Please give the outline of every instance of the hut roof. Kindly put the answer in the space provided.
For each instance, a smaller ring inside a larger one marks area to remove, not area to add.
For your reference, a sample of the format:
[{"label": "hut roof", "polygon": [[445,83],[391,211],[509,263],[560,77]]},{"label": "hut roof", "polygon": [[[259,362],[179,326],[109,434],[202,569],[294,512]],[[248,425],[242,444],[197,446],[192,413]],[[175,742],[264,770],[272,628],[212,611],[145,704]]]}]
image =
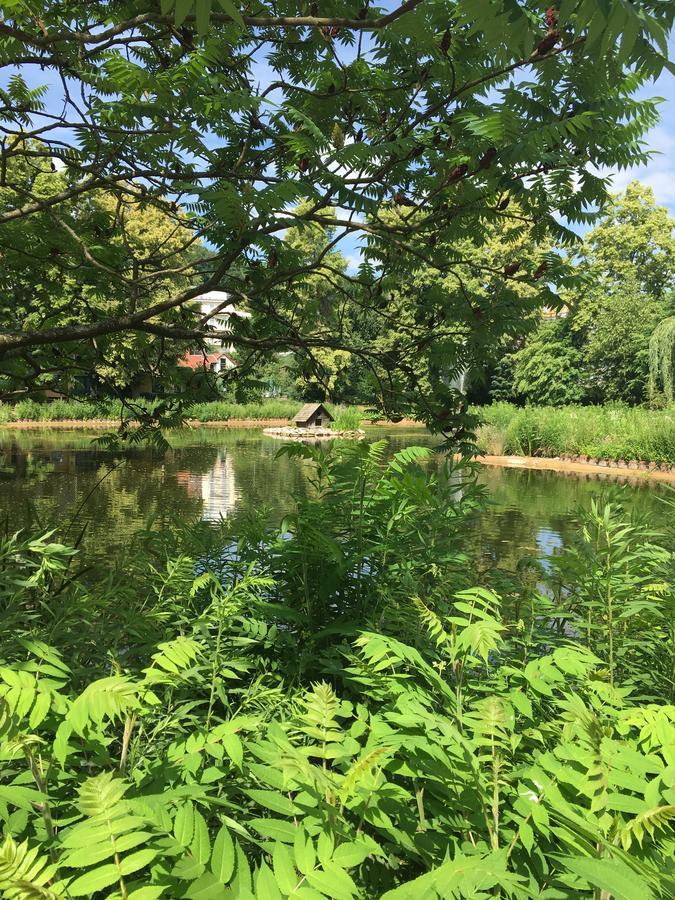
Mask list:
[{"label": "hut roof", "polygon": [[315,416],[319,411],[323,417],[327,417],[332,422],[333,418],[323,404],[319,403],[309,403],[304,405],[294,418],[295,423],[305,424]]}]

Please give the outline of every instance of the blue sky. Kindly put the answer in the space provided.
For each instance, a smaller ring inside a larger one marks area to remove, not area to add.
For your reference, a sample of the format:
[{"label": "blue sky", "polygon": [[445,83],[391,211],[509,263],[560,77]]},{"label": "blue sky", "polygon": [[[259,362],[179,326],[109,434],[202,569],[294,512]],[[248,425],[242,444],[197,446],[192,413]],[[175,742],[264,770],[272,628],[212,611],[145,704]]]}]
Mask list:
[{"label": "blue sky", "polygon": [[[653,188],[657,203],[668,207],[675,217],[675,76],[665,71],[658,81],[642,90],[641,96],[652,97],[657,96],[662,97],[664,101],[660,108],[661,118],[660,124],[648,133],[646,140],[647,147],[656,153],[650,164],[615,173],[613,183],[615,190],[623,190],[630,181],[636,178]],[[669,44],[669,57],[675,61],[675,36],[671,36]]]},{"label": "blue sky", "polygon": [[[647,148],[655,153],[648,166],[639,166],[612,173],[612,182],[614,191],[622,191],[631,180],[638,179],[653,189],[657,203],[668,207],[675,217],[675,76],[665,70],[657,81],[641,90],[639,96],[664,98],[660,108],[661,122],[646,135],[645,142]],[[48,107],[52,103],[60,106],[60,91],[50,73],[41,72],[34,67],[24,67],[22,72],[31,86],[47,83],[56,90],[53,96],[51,90],[46,99]],[[351,271],[355,271],[360,261],[358,236],[346,234],[340,245],[340,249],[346,257]],[[258,64],[256,74],[263,84],[273,75],[265,65]],[[669,57],[675,61],[675,35],[671,35],[669,43]],[[586,229],[578,228],[580,234]],[[2,81],[8,76],[5,71]],[[383,5],[391,5],[388,0]]]}]

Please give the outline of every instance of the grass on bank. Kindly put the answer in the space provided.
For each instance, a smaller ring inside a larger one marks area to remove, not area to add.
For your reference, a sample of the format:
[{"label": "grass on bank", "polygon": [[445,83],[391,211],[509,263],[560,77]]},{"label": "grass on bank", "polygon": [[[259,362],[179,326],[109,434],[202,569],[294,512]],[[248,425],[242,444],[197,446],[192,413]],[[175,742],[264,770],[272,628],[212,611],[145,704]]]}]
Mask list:
[{"label": "grass on bank", "polygon": [[554,457],[562,455],[585,455],[591,458],[622,460],[652,461],[662,463],[675,463],[675,409],[661,410],[607,406],[569,407],[531,407],[519,408],[507,403],[498,403],[474,409],[482,423],[477,430],[477,444],[481,453],[498,455],[507,454],[529,456]]},{"label": "grass on bank", "polygon": [[[50,422],[62,420],[72,420],[81,421],[101,419],[119,419],[123,412],[122,404],[117,400],[86,401],[72,400],[56,400],[48,402],[39,402],[32,400],[25,400],[12,405],[0,403],[0,424],[22,421],[39,421]],[[187,417],[203,423],[236,419],[254,420],[281,419],[291,420],[302,406],[302,401],[283,399],[270,399],[260,402],[238,403],[225,400],[218,400],[192,404],[187,411]],[[365,413],[356,407],[325,404],[335,418],[336,426],[342,429],[357,428]],[[142,406],[144,401],[133,401]]]},{"label": "grass on bank", "polygon": [[[675,409],[652,410],[614,406],[562,407],[519,407],[506,403],[496,403],[489,406],[472,408],[481,422],[477,432],[477,445],[480,453],[551,457],[563,455],[584,455],[593,458],[669,463],[675,462]],[[119,419],[122,413],[120,401],[95,401],[55,400],[47,403],[25,400],[13,405],[0,403],[0,425],[18,421],[37,421]],[[302,405],[300,401],[272,399],[261,402],[239,403],[219,400],[193,404],[187,411],[187,417],[202,423],[235,420],[260,421],[270,419],[291,420]],[[325,404],[335,419],[334,427],[339,430],[353,430],[371,417],[359,407]]]}]

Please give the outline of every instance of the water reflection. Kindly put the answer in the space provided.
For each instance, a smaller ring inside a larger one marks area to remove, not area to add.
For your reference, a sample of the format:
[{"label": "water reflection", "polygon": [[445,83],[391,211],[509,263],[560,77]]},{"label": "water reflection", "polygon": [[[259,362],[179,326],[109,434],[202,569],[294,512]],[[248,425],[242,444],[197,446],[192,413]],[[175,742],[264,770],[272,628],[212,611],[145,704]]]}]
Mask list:
[{"label": "water reflection", "polygon": [[185,487],[188,497],[196,498],[202,501],[202,520],[215,522],[227,517],[236,509],[238,502],[234,464],[231,455],[225,450],[219,450],[213,465],[207,472],[200,474],[188,470],[176,472],[175,477],[177,482]]},{"label": "water reflection", "polygon": [[[45,527],[69,522],[72,517],[87,525],[83,543],[85,554],[107,557],[133,547],[134,535],[145,528],[164,528],[172,519],[217,521],[249,510],[262,511],[276,524],[292,506],[292,495],[305,495],[309,488],[307,463],[301,459],[276,458],[280,443],[256,430],[199,428],[171,436],[172,449],[162,456],[137,448],[116,454],[92,445],[93,434],[82,432],[0,432],[0,508],[10,530],[32,526]],[[656,525],[665,522],[666,508],[656,498],[666,490],[662,485],[620,485],[608,478],[597,480],[537,470],[480,468],[479,481],[485,485],[490,502],[487,512],[477,519],[471,538],[486,561],[514,567],[523,555],[549,557],[573,537],[576,511],[590,505],[591,498],[619,500]],[[414,444],[433,446],[436,440],[422,429],[384,433],[381,429],[373,432],[373,439],[387,437],[392,451]]]}]

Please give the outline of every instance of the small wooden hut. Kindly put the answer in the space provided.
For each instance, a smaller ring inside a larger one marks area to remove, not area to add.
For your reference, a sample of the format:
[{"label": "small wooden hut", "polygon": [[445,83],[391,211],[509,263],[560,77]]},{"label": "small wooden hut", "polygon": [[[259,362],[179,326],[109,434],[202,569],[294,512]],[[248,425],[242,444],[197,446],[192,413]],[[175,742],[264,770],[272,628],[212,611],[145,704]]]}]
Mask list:
[{"label": "small wooden hut", "polygon": [[334,419],[322,403],[309,403],[304,405],[294,418],[294,423],[297,428],[308,428],[326,426]]}]

